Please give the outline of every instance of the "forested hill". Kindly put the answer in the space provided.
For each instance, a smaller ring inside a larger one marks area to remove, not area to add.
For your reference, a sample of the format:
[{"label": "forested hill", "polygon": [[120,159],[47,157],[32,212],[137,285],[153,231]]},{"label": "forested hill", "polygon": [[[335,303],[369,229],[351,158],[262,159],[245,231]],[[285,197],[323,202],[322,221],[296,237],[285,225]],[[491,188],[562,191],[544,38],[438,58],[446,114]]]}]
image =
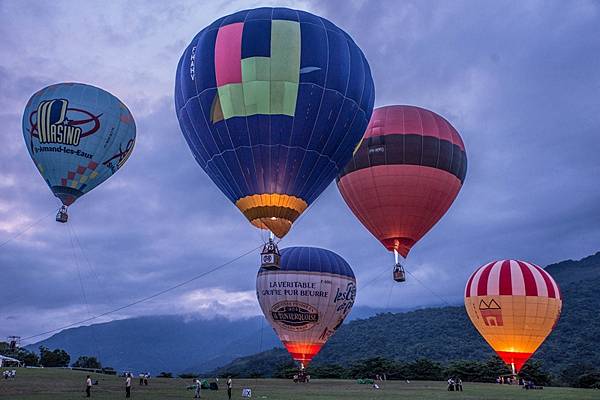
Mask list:
[{"label": "forested hill", "polygon": [[[329,364],[347,365],[355,361],[375,357],[383,357],[400,361],[413,361],[419,358],[425,358],[446,364],[456,360],[486,360],[494,353],[471,324],[463,306],[456,307],[431,308],[403,313],[385,313],[366,319],[356,320],[342,326],[313,361],[314,366]],[[541,361],[544,368],[556,374],[567,368],[573,368],[583,364],[600,366],[600,354],[596,342],[600,335],[600,319],[598,315],[600,300],[597,293],[600,283],[600,252],[578,261],[566,261],[551,265],[546,268],[558,282],[563,296],[563,311],[555,330],[537,352],[534,358]],[[273,350],[255,356],[245,357],[223,367],[220,371],[235,371],[240,374],[268,374],[273,371],[272,366],[286,359],[281,350]],[[259,371],[259,365],[271,365],[270,369]]]}]

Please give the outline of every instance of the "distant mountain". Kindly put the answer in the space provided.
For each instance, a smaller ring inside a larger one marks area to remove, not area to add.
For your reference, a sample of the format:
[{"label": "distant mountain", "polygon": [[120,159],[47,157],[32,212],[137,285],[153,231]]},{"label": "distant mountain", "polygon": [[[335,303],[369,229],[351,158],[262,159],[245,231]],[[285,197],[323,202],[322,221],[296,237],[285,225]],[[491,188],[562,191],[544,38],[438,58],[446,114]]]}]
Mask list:
[{"label": "distant mountain", "polygon": [[[201,319],[191,319],[181,316],[148,316],[68,329],[60,332],[43,341],[27,346],[29,350],[38,351],[39,346],[45,346],[51,349],[58,348],[65,349],[71,356],[72,362],[82,355],[90,355],[97,356],[105,366],[110,366],[118,370],[145,371],[156,373],[163,371],[182,372],[201,372],[210,371],[239,357],[257,353],[262,350],[282,346],[264,317],[257,317],[240,320],[231,320],[220,318],[207,320]],[[366,307],[355,307],[348,319],[363,318],[374,315],[385,310]]]},{"label": "distant mountain", "polygon": [[[454,307],[431,308],[402,313],[383,313],[367,319],[356,320],[342,326],[313,361],[314,366],[329,364],[347,365],[357,360],[381,356],[407,362],[423,357],[446,364],[451,361],[463,359],[485,360],[494,354],[491,349],[471,324],[462,305]],[[559,321],[554,331],[536,353],[534,358],[543,362],[545,368],[556,374],[568,368],[584,364],[595,366],[600,365],[600,352],[597,347],[597,341],[600,336],[600,298],[597,294],[600,283],[600,253],[577,261],[570,260],[551,265],[546,268],[558,282],[563,296],[563,310]],[[252,356],[243,357],[218,369],[215,373],[232,372],[244,376],[261,374],[268,377],[285,360],[283,351],[276,349]],[[266,366],[261,370],[256,366]]]},{"label": "distant mountain", "polygon": [[[252,371],[257,372],[257,366],[263,365],[267,375],[274,369],[268,366],[289,358],[283,349],[264,353],[253,359],[252,355],[263,350],[282,346],[263,317],[232,321],[222,318],[208,320],[187,318],[182,316],[149,316],[67,329],[45,340],[26,347],[37,352],[39,346],[65,349],[74,360],[81,355],[97,355],[104,365],[121,370],[160,372],[209,372],[223,365],[225,369],[247,370],[247,365],[253,365]],[[486,359],[492,352],[470,323],[462,306],[407,311],[400,309],[380,309],[365,307],[355,307],[349,317],[349,322],[339,329],[313,362],[316,365],[330,363],[346,364],[358,359],[379,356],[392,357],[401,361],[411,361],[421,356],[442,362],[458,359]],[[600,253],[578,261],[566,261],[548,266],[547,270],[555,277],[562,289],[564,300],[563,313],[555,331],[535,355],[556,373],[564,366],[584,362],[600,366],[600,354],[595,345],[596,338],[600,337],[600,320],[597,316],[600,305],[600,301],[595,292],[600,285]]]},{"label": "distant mountain", "polygon": [[120,320],[65,330],[41,342],[26,347],[36,352],[40,346],[65,349],[71,356],[72,362],[82,355],[93,355],[98,357],[105,366],[110,366],[118,370],[147,371],[155,374],[164,371],[178,372],[193,371],[208,371],[226,363],[235,358],[270,348],[281,344],[262,317],[232,321],[222,318],[206,320],[186,318],[182,316],[152,316]]}]

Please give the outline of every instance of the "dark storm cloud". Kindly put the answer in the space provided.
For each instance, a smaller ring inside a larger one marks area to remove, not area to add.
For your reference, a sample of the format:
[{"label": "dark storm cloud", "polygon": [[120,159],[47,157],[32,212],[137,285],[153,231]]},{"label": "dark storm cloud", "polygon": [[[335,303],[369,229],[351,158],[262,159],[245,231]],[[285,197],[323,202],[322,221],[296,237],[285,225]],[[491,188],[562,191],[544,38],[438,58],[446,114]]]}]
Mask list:
[{"label": "dark storm cloud", "polygon": [[[518,257],[542,264],[588,255],[600,249],[599,129],[600,49],[598,3],[538,2],[512,3],[406,2],[339,1],[287,4],[323,15],[350,33],[368,57],[376,84],[376,106],[395,103],[421,105],[443,115],[461,132],[467,148],[469,167],[465,186],[448,214],[414,249],[407,264],[415,276],[404,286],[394,286],[390,280],[392,256],[359,224],[343,202],[335,185],[331,185],[295,226],[282,245],[313,245],[333,249],[351,262],[359,281],[358,304],[385,307],[421,306],[449,301],[459,303],[466,278],[478,265],[498,257]],[[175,67],[181,52],[194,33],[222,14],[258,5],[252,2],[215,3],[197,7],[197,3],[75,2],[34,3],[4,2],[1,7],[0,82],[0,123],[3,143],[0,149],[0,243],[57,206],[23,146],[20,114],[31,93],[55,81],[85,81],[105,88],[124,100],[137,119],[138,139],[134,153],[121,171],[70,209],[72,231],[53,222],[52,215],[0,249],[3,287],[0,292],[0,337],[16,333],[26,336],[108,310],[181,282],[259,245],[260,237],[196,165],[180,133],[172,101]],[[252,255],[170,294],[113,315],[117,318],[154,313],[242,316],[259,312],[253,297],[257,255]]]}]

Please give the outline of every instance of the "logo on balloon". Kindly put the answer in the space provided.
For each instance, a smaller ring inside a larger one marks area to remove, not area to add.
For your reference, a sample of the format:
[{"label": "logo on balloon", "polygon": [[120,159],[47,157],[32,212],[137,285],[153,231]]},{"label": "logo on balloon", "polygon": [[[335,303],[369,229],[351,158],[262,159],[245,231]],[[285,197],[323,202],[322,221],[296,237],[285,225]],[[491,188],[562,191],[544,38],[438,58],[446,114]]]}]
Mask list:
[{"label": "logo on balloon", "polygon": [[483,319],[486,326],[503,326],[502,310],[499,304],[493,299],[488,302],[482,299],[479,305],[479,309]]},{"label": "logo on balloon", "polygon": [[113,173],[121,167],[130,156],[134,146],[135,142],[135,137],[134,139],[130,139],[123,150],[122,145],[119,145],[119,149],[117,153],[102,163],[102,164],[108,168],[110,168]]},{"label": "logo on balloon", "polygon": [[54,99],[40,102],[36,110],[31,113],[29,117],[31,137],[37,137],[40,143],[52,143],[78,146],[82,138],[93,134],[99,130],[100,126],[99,118],[102,114],[96,116],[86,110],[75,108],[69,108],[68,100],[64,99]]},{"label": "logo on balloon", "polygon": [[289,330],[298,331],[303,331],[311,328],[319,322],[319,317],[318,310],[314,307],[308,304],[296,301],[282,301],[274,305],[271,310],[271,315],[274,321],[281,326]]},{"label": "logo on balloon", "polygon": [[345,314],[350,311],[354,303],[356,294],[356,286],[354,282],[349,282],[344,290],[340,290],[340,288],[338,288],[333,300],[336,305],[336,310],[341,311]]},{"label": "logo on balloon", "polygon": [[190,71],[190,77],[192,81],[195,80],[195,57],[196,47],[195,45],[192,49],[191,55],[190,58],[190,68],[189,73]]}]

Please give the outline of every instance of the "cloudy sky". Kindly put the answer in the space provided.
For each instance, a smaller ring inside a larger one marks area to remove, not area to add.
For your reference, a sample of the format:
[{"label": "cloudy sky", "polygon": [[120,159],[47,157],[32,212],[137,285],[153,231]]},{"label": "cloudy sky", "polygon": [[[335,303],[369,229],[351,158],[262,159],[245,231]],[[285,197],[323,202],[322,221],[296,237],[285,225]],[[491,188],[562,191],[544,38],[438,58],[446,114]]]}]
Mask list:
[{"label": "cloudy sky", "polygon": [[[411,252],[408,265],[416,278],[403,285],[392,285],[390,267],[393,257],[356,221],[332,183],[281,244],[287,245],[315,245],[336,251],[350,263],[358,276],[357,305],[376,307],[409,307],[461,302],[464,283],[475,267],[495,258],[521,258],[543,265],[569,258],[576,259],[600,251],[600,4],[596,1],[553,1],[501,2],[419,1],[266,1],[168,1],[70,1],[36,2],[4,0],[0,2],[0,248],[0,339],[10,334],[29,336],[113,309],[162,290],[239,256],[260,244],[261,236],[196,165],[179,129],[173,105],[174,76],[179,57],[195,33],[222,15],[262,5],[279,5],[311,11],[332,21],[350,34],[368,57],[376,84],[376,105],[411,104],[428,108],[446,117],[462,133],[470,162],[465,185],[449,212]],[[60,203],[52,195],[28,156],[21,133],[21,114],[30,95],[43,86],[62,81],[79,81],[99,86],[117,95],[133,111],[139,134],[134,153],[122,171],[71,207],[69,225],[57,224],[52,216]],[[101,319],[172,313],[198,317],[223,315],[234,318],[259,314],[253,290],[259,257],[254,253],[214,273],[160,297]]]}]

